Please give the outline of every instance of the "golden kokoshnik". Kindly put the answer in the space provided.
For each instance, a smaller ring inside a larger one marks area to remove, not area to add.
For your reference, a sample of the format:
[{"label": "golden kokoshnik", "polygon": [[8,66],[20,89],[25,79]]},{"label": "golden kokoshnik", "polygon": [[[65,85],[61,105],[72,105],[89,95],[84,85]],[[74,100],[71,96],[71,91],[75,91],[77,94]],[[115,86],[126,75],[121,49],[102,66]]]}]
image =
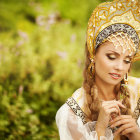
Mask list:
[{"label": "golden kokoshnik", "polygon": [[[122,46],[123,54],[125,50],[129,50],[130,52],[130,56],[134,51],[135,55],[132,61],[135,61],[140,60],[140,11],[140,1],[138,0],[115,0],[112,2],[107,2],[99,5],[93,12],[90,18],[88,23],[87,36],[87,45],[90,56],[91,63],[94,59],[94,57],[96,49],[100,44],[107,40],[112,42],[117,49],[118,46]],[[124,43],[126,44],[126,46],[124,49],[124,44],[122,44],[114,42],[112,38],[116,38],[119,43],[118,35],[121,39],[125,39]],[[131,44],[128,47],[127,46],[127,44]]]}]

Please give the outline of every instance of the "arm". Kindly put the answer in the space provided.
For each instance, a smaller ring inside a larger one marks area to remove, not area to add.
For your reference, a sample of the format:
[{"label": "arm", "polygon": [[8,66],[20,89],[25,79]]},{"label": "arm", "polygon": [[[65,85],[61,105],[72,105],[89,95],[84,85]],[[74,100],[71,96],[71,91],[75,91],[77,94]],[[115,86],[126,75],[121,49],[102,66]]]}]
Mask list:
[{"label": "arm", "polygon": [[83,135],[80,131],[79,132],[80,128],[78,125],[78,121],[75,115],[72,111],[67,104],[64,104],[58,111],[56,115],[56,122],[59,132],[60,140],[80,140],[80,139],[82,140]]},{"label": "arm", "polygon": [[72,111],[72,110],[69,109],[69,113],[68,117],[69,115],[67,122],[68,129],[73,139],[74,140],[78,140],[82,139],[83,135],[78,129],[78,121],[75,115]]},{"label": "arm", "polygon": [[77,117],[70,109],[70,111],[69,114],[70,112],[69,117],[70,117],[67,122],[69,130],[70,133],[73,139],[71,140],[113,140],[113,135],[111,130],[109,129],[106,129],[105,131],[107,130],[108,136],[107,138],[105,135],[100,135],[102,136],[98,137],[98,133],[95,128],[97,123],[96,121],[92,122],[89,122],[84,125],[83,125],[82,121],[78,118]]},{"label": "arm", "polygon": [[[96,122],[97,121],[93,122],[86,123],[84,126],[80,118],[76,116],[66,103],[57,113],[56,118],[56,122],[59,130],[60,140],[91,140],[99,140],[97,134],[97,133],[94,128],[95,128]],[[109,137],[107,137],[101,136],[100,140],[113,140],[112,130],[108,130]]]}]

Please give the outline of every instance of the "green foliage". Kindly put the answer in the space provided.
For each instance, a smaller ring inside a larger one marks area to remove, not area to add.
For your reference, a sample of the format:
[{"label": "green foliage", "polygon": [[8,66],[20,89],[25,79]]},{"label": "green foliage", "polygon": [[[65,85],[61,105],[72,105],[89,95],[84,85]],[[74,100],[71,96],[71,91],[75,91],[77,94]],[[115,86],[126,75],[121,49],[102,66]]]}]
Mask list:
[{"label": "green foliage", "polygon": [[[82,85],[82,73],[84,65],[84,50],[86,27],[88,19],[92,11],[100,2],[92,0],[83,0],[74,2],[70,0],[16,0],[1,0],[0,5],[0,77],[0,140],[58,140],[59,138],[55,122],[55,115],[57,110],[74,91]],[[137,64],[138,68],[139,68],[139,64]]]}]

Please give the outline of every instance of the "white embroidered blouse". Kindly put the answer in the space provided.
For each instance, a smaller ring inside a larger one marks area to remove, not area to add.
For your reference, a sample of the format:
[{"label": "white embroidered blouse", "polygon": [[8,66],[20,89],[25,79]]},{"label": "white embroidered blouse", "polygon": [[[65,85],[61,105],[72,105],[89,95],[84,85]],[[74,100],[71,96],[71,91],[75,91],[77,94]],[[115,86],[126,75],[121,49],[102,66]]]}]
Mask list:
[{"label": "white embroidered blouse", "polygon": [[[83,107],[84,103],[85,93],[83,88],[79,88],[81,89],[76,90],[72,96],[72,98],[74,101],[74,105],[72,105],[72,102],[70,98],[63,106],[62,104],[61,108],[57,111],[56,118],[56,123],[59,131],[60,139],[61,140],[98,140],[98,137],[96,132],[94,128],[96,121],[91,122],[84,124],[84,111],[83,113],[84,108]],[[140,100],[138,100],[140,97],[140,78],[129,77],[129,81],[128,86],[129,89],[131,94],[130,97],[131,109],[133,113],[137,105],[138,108],[139,106],[139,109],[137,111],[138,114],[140,114],[140,104]],[[107,127],[105,136],[101,136],[100,139],[101,140],[113,140],[114,138],[112,131],[109,127],[108,129]],[[140,127],[140,118],[139,116],[137,122]],[[75,109],[70,109],[73,107]]]}]

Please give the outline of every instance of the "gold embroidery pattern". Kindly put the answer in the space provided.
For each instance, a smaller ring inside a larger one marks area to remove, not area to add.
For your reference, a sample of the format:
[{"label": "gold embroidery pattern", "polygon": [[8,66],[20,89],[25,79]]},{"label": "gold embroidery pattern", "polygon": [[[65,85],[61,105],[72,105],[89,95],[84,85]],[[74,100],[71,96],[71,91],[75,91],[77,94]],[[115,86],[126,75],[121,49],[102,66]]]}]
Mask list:
[{"label": "gold embroidery pattern", "polygon": [[85,118],[86,118],[86,115],[82,110],[74,99],[75,98],[71,97],[69,98],[68,98],[66,102],[68,105],[72,110],[75,114],[76,115],[81,118],[81,119],[83,123],[84,124],[88,123],[87,122]]}]

